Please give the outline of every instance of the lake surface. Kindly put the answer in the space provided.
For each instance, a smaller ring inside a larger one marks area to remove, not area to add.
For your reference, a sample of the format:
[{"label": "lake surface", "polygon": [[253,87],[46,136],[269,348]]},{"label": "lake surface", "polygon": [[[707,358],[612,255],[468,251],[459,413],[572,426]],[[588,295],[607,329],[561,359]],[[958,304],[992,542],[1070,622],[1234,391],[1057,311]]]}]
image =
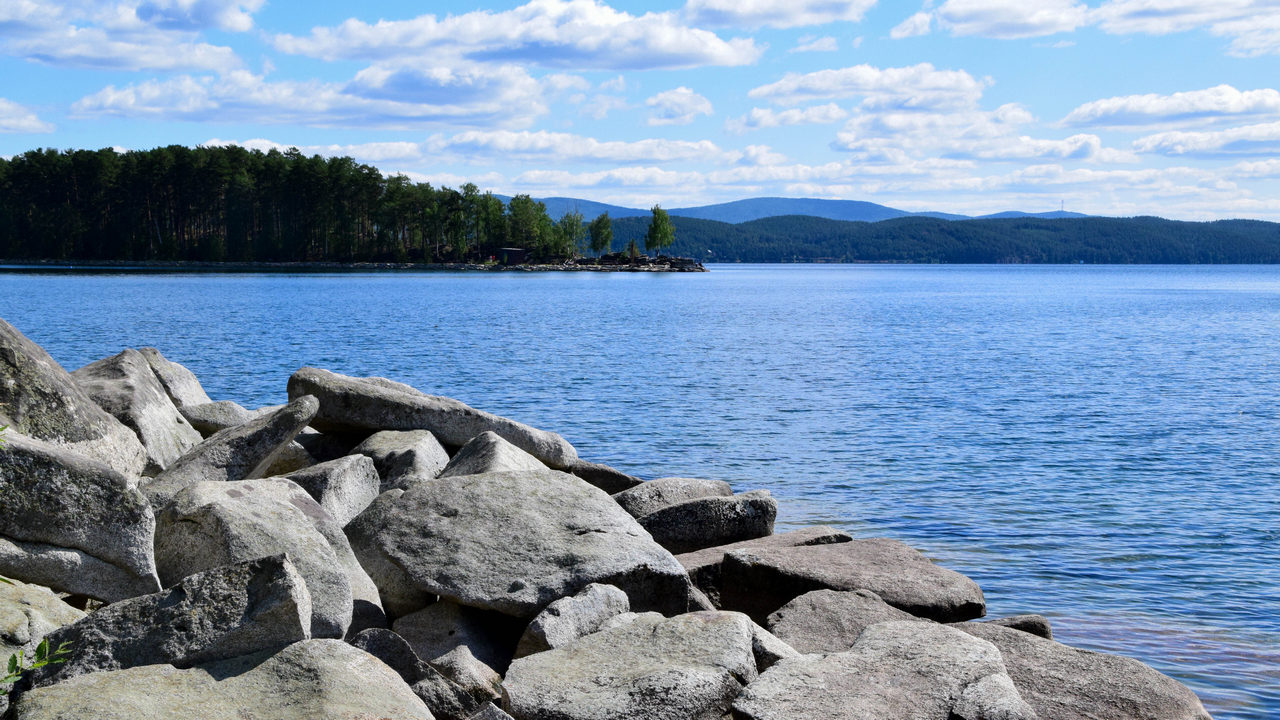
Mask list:
[{"label": "lake surface", "polygon": [[681,474],[729,480],[737,489],[768,488],[780,499],[779,530],[825,522],[864,536],[890,536],[909,543],[982,584],[993,616],[1037,611],[1051,617],[1058,640],[1137,657],[1193,686],[1217,719],[1280,717],[1280,267],[809,266],[714,266],[708,274],[447,274],[0,274],[0,313],[70,369],[130,347],[152,345],[195,371],[212,397],[254,406],[284,402],[287,377],[310,364],[350,375],[384,375],[564,434],[583,455],[647,478]]}]

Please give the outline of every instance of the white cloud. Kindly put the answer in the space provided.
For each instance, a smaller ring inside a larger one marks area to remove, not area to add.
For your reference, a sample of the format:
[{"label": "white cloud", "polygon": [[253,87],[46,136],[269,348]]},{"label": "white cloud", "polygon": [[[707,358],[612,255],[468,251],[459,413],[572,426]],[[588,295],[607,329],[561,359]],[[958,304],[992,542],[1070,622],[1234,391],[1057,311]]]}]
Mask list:
[{"label": "white cloud", "polygon": [[963,71],[939,70],[927,62],[913,66],[881,69],[867,64],[840,69],[829,69],[804,74],[788,73],[781,80],[752,89],[747,95],[754,99],[765,99],[777,104],[792,105],[814,100],[863,96],[866,105],[924,108],[973,103],[981,95],[986,84]]},{"label": "white cloud", "polygon": [[[491,126],[523,126],[547,111],[542,85],[521,70],[504,67],[485,75],[483,70],[473,74],[446,71],[434,74],[429,68],[417,73],[369,68],[348,86],[317,82],[272,81],[245,71],[236,71],[216,78],[184,76],[162,81],[152,80],[120,88],[110,86],[71,105],[74,114],[81,117],[112,116],[174,120],[298,124],[327,127],[356,127],[402,129],[440,124]],[[422,94],[411,98],[413,88]]]},{"label": "white cloud", "polygon": [[689,0],[684,7],[684,14],[693,25],[746,27],[755,28],[764,27],[785,28],[826,24],[839,21],[860,22],[869,8],[877,4],[875,0]]},{"label": "white cloud", "polygon": [[1208,3],[1197,0],[1109,0],[1092,12],[1092,18],[1104,31],[1114,34],[1140,34],[1162,35],[1205,28],[1213,35],[1232,39],[1229,50],[1233,55],[1248,56],[1280,53],[1280,6],[1272,0],[1218,0]]},{"label": "white cloud", "polygon": [[891,39],[900,39],[910,37],[926,36],[930,31],[933,18],[932,14],[928,12],[918,12],[891,29],[890,34]]},{"label": "white cloud", "polygon": [[53,132],[54,126],[39,119],[34,112],[23,106],[4,98],[0,98],[0,133],[46,133]]},{"label": "white cloud", "polygon": [[946,0],[934,13],[939,26],[947,29],[954,35],[1012,39],[1041,36],[1073,31],[1087,23],[1089,8],[1076,0],[1037,0],[1030,2],[1023,0]]},{"label": "white cloud", "polygon": [[682,86],[675,89],[662,92],[647,99],[645,105],[651,109],[648,121],[648,125],[684,125],[693,122],[697,116],[714,114],[711,102],[703,96],[686,87]]},{"label": "white cloud", "polygon": [[1280,121],[1213,131],[1190,132],[1186,131],[1172,131],[1153,134],[1136,140],[1133,145],[1136,152],[1169,155],[1217,156],[1232,155],[1274,155],[1280,152]]},{"label": "white cloud", "polygon": [[625,97],[605,94],[597,94],[589,97],[582,104],[580,112],[597,120],[605,119],[611,112],[631,108]]},{"label": "white cloud", "polygon": [[143,21],[165,29],[196,30],[211,28],[241,32],[250,30],[253,26],[253,14],[263,6],[265,0],[146,0],[137,5],[136,14]]},{"label": "white cloud", "polygon": [[1063,120],[1066,125],[1098,125],[1109,126],[1165,124],[1179,122],[1253,115],[1280,115],[1280,91],[1268,88],[1244,91],[1225,84],[1207,89],[1174,93],[1169,95],[1151,94],[1120,96],[1085,103],[1071,111]]},{"label": "white cloud", "polygon": [[510,159],[572,162],[657,163],[685,161],[735,162],[743,154],[725,150],[708,140],[683,140],[649,139],[634,141],[604,141],[581,135],[543,131],[471,131],[432,139],[426,146],[429,153],[451,153],[469,157],[488,157]]},{"label": "white cloud", "polygon": [[801,108],[791,108],[779,111],[768,108],[754,108],[745,116],[729,120],[725,125],[730,132],[741,133],[752,129],[771,128],[804,124],[828,124],[837,122],[848,117],[850,113],[834,103]]},{"label": "white cloud", "polygon": [[478,11],[439,18],[431,14],[400,21],[381,20],[372,25],[352,18],[335,27],[316,27],[309,36],[277,35],[273,44],[282,51],[327,59],[385,59],[455,55],[479,61],[519,62],[538,66],[583,69],[671,69],[704,66],[733,66],[753,63],[762,52],[750,38],[722,39],[712,32],[682,25],[674,13],[647,13],[638,17],[612,8],[596,0],[532,0],[526,4],[504,12]]},{"label": "white cloud", "polygon": [[791,53],[814,52],[836,52],[839,48],[838,40],[832,36],[816,37],[807,36],[800,38],[797,45],[787,52]]}]

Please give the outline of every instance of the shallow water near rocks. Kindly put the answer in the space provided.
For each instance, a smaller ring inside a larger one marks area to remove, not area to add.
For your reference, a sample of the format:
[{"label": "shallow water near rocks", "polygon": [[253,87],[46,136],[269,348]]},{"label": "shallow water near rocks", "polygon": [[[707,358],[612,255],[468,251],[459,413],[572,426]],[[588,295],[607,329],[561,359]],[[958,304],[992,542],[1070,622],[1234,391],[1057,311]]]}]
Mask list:
[{"label": "shallow water near rocks", "polygon": [[29,272],[0,274],[0,313],[70,370],[128,347],[152,345],[196,372],[212,397],[254,406],[284,402],[286,378],[301,365],[314,365],[350,375],[384,375],[564,434],[585,456],[645,477],[688,475],[728,480],[738,489],[769,488],[781,501],[779,529],[826,522],[860,535],[897,537],[981,583],[993,616],[1041,611],[1065,643],[1135,656],[1193,686],[1217,719],[1280,717],[1280,267],[811,266],[712,266],[707,274],[484,273],[210,274]]}]

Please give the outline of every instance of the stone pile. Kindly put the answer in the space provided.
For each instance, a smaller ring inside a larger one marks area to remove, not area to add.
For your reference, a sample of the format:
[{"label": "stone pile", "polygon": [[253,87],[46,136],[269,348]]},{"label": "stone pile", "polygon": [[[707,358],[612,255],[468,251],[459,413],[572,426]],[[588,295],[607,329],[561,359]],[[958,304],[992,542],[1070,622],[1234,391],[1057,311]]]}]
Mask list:
[{"label": "stone pile", "polygon": [[357,378],[305,367],[288,379],[288,404],[255,410],[209,398],[194,375],[154,349],[129,350],[69,373],[9,324],[0,321],[0,424],[10,425],[0,457],[0,575],[16,582],[0,585],[0,659],[41,642],[70,644],[66,661],[29,672],[0,699],[7,720],[178,718],[530,720],[935,720],[1208,719],[1192,691],[1135,660],[1076,650],[1053,641],[1045,618],[1029,615],[984,623],[984,595],[974,582],[894,540],[859,538],[823,526],[774,535],[777,504],[766,491],[736,492],[723,482],[683,478],[638,479],[584,459],[560,436],[383,378]]}]

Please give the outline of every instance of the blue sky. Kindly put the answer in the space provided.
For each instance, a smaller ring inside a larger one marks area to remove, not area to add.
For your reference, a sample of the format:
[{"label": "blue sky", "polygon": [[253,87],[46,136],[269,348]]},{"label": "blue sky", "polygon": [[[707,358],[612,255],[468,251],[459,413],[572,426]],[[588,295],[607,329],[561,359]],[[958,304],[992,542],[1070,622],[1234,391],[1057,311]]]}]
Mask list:
[{"label": "blue sky", "polygon": [[453,187],[469,181],[494,192],[577,197],[632,206],[684,206],[760,196],[860,199],[906,209],[975,214],[1013,209],[1203,219],[1234,217],[1280,219],[1280,0],[927,0],[920,2],[797,0],[674,0],[663,3],[591,0],[467,3],[246,0],[3,0],[0,14],[0,156],[40,147],[141,149],[170,144],[236,143],[259,148],[296,146],[308,153],[350,155],[387,171]]}]

